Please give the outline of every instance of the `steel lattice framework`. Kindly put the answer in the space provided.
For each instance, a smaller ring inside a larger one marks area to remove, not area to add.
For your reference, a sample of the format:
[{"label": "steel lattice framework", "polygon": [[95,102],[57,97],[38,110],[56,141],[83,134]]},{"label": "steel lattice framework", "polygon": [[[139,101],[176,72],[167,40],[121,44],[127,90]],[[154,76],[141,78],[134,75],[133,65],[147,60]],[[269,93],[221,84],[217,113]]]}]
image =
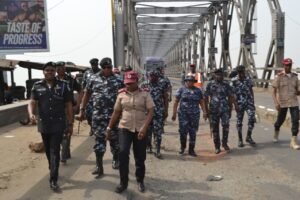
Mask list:
[{"label": "steel lattice framework", "polygon": [[[240,48],[237,65],[241,64],[246,66],[249,73],[252,77],[257,78],[255,62],[252,51],[252,44],[256,42],[256,36],[252,28],[256,6],[256,0],[145,0],[112,0],[114,50],[115,64],[119,66],[131,65],[137,68],[142,65],[146,57],[163,57],[167,65],[167,71],[170,73],[177,73],[183,69],[187,68],[189,64],[194,63],[199,70],[209,72],[215,68],[221,68],[228,72],[232,70],[232,63],[230,55],[229,42],[231,26],[235,10],[240,32]],[[262,80],[270,80],[272,69],[282,66],[280,62],[284,55],[284,13],[282,13],[278,0],[268,0],[269,5],[272,17],[272,37],[270,47],[265,65]],[[221,45],[216,47],[216,37],[220,33],[221,41]],[[216,54],[220,53],[220,60],[216,62]],[[261,86],[267,86],[267,83],[262,82]]]}]

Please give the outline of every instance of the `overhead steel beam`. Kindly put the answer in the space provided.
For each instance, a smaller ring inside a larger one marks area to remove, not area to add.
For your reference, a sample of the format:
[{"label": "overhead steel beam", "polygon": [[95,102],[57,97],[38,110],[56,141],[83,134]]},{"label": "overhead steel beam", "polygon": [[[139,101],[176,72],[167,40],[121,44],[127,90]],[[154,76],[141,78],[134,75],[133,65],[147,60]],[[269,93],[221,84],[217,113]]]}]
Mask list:
[{"label": "overhead steel beam", "polygon": [[192,28],[193,24],[138,24],[138,29],[140,30],[144,30],[161,29],[174,29],[179,30],[184,29],[188,29]]},{"label": "overhead steel beam", "polygon": [[146,14],[207,14],[208,12],[208,8],[204,7],[164,7],[166,8],[160,7],[140,7],[136,8],[135,14],[139,15]]},{"label": "overhead steel beam", "polygon": [[137,22],[140,23],[195,23],[199,21],[200,16],[195,16],[177,17],[150,17],[146,16],[148,17],[137,17]]},{"label": "overhead steel beam", "polygon": [[172,34],[177,35],[175,34],[180,35],[184,34],[188,31],[186,30],[170,30],[166,29],[164,30],[141,30],[139,31],[139,35],[147,34],[150,35],[159,35],[170,34],[174,35]]},{"label": "overhead steel beam", "polygon": [[[145,2],[220,2],[220,0],[132,0],[132,2],[140,3]],[[221,0],[224,1],[229,1],[227,0]]]},{"label": "overhead steel beam", "polygon": [[140,35],[139,38],[140,40],[149,39],[162,39],[166,38],[171,39],[181,39],[183,35]]}]

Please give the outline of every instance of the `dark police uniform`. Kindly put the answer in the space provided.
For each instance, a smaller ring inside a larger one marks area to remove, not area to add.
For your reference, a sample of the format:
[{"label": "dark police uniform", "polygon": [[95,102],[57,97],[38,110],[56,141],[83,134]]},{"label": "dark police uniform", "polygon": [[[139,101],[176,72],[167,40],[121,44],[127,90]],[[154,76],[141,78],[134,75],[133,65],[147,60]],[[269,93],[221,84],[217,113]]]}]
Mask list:
[{"label": "dark police uniform", "polygon": [[212,126],[212,130],[214,142],[216,150],[220,150],[220,146],[219,125],[221,119],[223,129],[223,133],[222,144],[224,148],[225,144],[227,147],[227,143],[229,131],[229,122],[231,109],[229,105],[229,99],[233,94],[232,88],[228,83],[224,81],[220,82],[213,80],[208,83],[204,95],[207,99],[208,98],[210,97],[209,105],[210,117],[210,122]]},{"label": "dark police uniform", "polygon": [[[68,85],[72,99],[72,105],[74,106],[76,105],[76,101],[74,97],[74,90],[78,92],[78,94],[81,90],[82,89],[81,86],[77,80],[72,77],[68,74],[65,74],[64,76],[64,80]],[[71,141],[70,137],[68,137],[67,131],[66,129],[63,136],[62,145],[61,160],[64,161],[65,161],[70,158],[71,158],[70,145]],[[57,78],[58,80],[58,77]]]},{"label": "dark police uniform", "polygon": [[63,134],[66,128],[66,122],[65,103],[72,101],[72,96],[69,88],[67,83],[59,80],[55,80],[54,85],[51,89],[48,85],[45,80],[41,80],[34,84],[31,93],[31,99],[32,99],[38,102],[38,111],[39,115],[38,122],[38,131],[41,133],[49,165],[50,173],[50,181],[57,182],[60,157],[60,144],[62,140]]}]

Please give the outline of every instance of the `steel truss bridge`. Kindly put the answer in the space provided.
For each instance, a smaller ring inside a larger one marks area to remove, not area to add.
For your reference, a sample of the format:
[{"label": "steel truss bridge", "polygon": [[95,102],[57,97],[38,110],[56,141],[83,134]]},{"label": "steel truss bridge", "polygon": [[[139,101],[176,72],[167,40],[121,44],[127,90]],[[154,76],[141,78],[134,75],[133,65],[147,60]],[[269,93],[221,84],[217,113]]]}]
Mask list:
[{"label": "steel truss bridge", "polygon": [[[237,65],[242,64],[246,66],[248,72],[253,78],[261,80],[261,86],[267,87],[273,71],[282,67],[281,61],[284,56],[284,39],[285,17],[282,11],[278,0],[267,0],[270,9],[270,13],[272,21],[272,36],[270,39],[270,44],[263,70],[262,77],[258,77],[257,70],[252,50],[256,36],[253,30],[253,24],[255,21],[256,0],[211,0],[207,1],[201,0],[112,0],[114,54],[115,64],[117,66],[131,65],[136,69],[143,65],[146,57],[163,57],[167,66],[166,70],[170,75],[178,73],[188,67],[191,63],[196,64],[198,70],[209,72],[216,68],[221,68],[225,71],[230,72],[233,68],[232,61],[230,55],[230,34],[232,21],[235,16],[239,24],[240,38],[240,44]],[[216,35],[220,33],[221,41],[219,46],[216,45]],[[220,61],[215,58],[219,50],[220,56]]]}]

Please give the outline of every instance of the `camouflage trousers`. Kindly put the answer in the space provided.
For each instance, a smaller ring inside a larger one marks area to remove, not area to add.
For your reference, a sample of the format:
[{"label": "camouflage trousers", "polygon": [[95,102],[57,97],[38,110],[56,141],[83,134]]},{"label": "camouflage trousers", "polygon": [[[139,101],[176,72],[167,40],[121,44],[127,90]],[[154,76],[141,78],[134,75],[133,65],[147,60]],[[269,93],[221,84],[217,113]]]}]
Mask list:
[{"label": "camouflage trousers", "polygon": [[215,148],[220,148],[220,136],[219,129],[220,119],[221,121],[222,126],[223,130],[222,141],[223,144],[227,144],[228,140],[229,128],[229,124],[230,114],[229,112],[217,113],[211,112],[210,116],[210,120],[213,136],[213,137]]},{"label": "camouflage trousers", "polygon": [[147,147],[151,147],[152,141],[152,136],[154,137],[154,141],[156,145],[156,147],[160,148],[161,144],[163,131],[164,121],[163,114],[155,114],[149,127],[147,133],[148,131],[147,136],[148,140],[147,143]]},{"label": "camouflage trousers", "polygon": [[189,145],[195,145],[196,141],[196,135],[199,127],[200,113],[192,113],[182,112],[178,112],[179,128],[180,140],[181,144],[185,149],[187,138],[188,133],[189,135]]},{"label": "camouflage trousers", "polygon": [[237,130],[238,132],[242,132],[243,123],[244,113],[247,112],[248,118],[248,131],[252,131],[254,127],[255,119],[255,106],[252,104],[248,104],[245,106],[240,106],[240,112],[237,113],[237,126],[236,124]]},{"label": "camouflage trousers", "polygon": [[[106,149],[106,139],[105,141],[106,134],[105,136],[107,126],[109,122],[109,120],[103,120],[96,124],[95,125],[95,121],[93,121],[92,128],[95,138],[94,152],[97,154],[98,153],[105,153]],[[112,154],[115,155],[119,153],[119,143],[118,130],[117,126],[116,126],[112,128],[112,135],[111,140],[109,140]]]},{"label": "camouflage trousers", "polygon": [[91,126],[92,122],[93,107],[93,102],[90,100],[87,105],[86,108],[85,115],[89,125]]}]

